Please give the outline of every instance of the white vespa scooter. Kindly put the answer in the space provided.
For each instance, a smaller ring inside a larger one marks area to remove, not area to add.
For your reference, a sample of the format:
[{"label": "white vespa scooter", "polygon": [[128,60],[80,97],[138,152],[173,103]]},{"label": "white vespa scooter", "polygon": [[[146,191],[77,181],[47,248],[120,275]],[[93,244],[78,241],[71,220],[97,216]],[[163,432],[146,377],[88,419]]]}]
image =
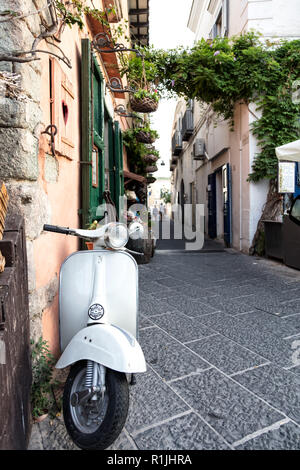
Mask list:
[{"label": "white vespa scooter", "polygon": [[[143,353],[136,339],[138,330],[138,278],[137,265],[133,257],[124,250],[130,234],[125,224],[111,222],[95,230],[71,229],[57,226],[45,225],[43,230],[77,236],[94,242],[94,251],[79,251],[72,254],[62,264],[60,275],[59,301],[60,319],[60,339],[62,354],[56,365],[59,369],[72,365],[65,385],[63,399],[63,414],[66,427],[74,443],[80,448],[90,450],[100,450],[109,447],[121,432],[127,417],[129,401],[128,380],[133,374],[146,371],[146,365]],[[135,223],[132,229],[143,232],[143,225]]]}]

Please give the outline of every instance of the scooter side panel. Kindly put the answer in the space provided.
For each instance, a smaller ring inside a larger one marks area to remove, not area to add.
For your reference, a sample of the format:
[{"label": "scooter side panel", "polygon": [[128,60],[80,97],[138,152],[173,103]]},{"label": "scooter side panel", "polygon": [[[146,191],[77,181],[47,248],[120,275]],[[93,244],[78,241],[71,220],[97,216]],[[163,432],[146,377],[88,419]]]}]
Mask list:
[{"label": "scooter side panel", "polygon": [[[115,252],[107,250],[97,250],[93,251],[82,251],[74,253],[66,259],[61,268],[60,277],[60,335],[61,349],[64,350],[72,338],[77,332],[86,327],[88,320],[88,309],[93,299],[94,276],[96,263],[100,255],[103,261],[102,265],[103,277],[101,285],[103,290],[103,303],[105,307],[105,318],[108,323],[115,325],[130,332],[133,336],[137,337],[138,305],[138,271],[136,262],[130,255],[124,252]],[[100,303],[102,297],[100,292]]]}]

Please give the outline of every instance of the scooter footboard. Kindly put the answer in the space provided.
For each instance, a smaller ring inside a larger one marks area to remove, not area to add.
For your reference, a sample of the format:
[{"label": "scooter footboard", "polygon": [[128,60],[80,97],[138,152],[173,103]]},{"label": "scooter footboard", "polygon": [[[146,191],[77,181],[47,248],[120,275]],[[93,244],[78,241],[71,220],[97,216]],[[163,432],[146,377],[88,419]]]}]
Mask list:
[{"label": "scooter footboard", "polygon": [[55,367],[61,369],[81,360],[91,360],[101,364],[113,370],[126,373],[137,373],[146,371],[146,365],[144,356],[141,347],[133,335],[126,331],[113,325],[103,324],[98,324],[84,328],[75,335],[67,346]]}]

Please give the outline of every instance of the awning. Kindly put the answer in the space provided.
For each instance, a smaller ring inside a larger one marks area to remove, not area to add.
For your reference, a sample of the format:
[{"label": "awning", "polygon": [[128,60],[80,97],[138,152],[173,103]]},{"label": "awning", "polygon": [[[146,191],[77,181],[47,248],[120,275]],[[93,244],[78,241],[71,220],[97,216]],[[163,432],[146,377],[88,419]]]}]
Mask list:
[{"label": "awning", "polygon": [[276,148],[276,154],[279,161],[281,161],[300,162],[300,139],[295,141],[287,144]]},{"label": "awning", "polygon": [[138,175],[134,173],[124,170],[123,175],[124,173],[124,178],[137,181],[141,183],[146,183],[146,178],[140,175]]}]

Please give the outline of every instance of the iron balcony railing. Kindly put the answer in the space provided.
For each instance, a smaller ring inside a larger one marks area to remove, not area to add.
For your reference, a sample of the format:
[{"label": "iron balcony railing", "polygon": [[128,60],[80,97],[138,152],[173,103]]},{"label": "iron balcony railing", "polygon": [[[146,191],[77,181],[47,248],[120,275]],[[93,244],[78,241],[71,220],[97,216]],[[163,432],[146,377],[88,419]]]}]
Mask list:
[{"label": "iron balcony railing", "polygon": [[172,139],[172,155],[179,156],[183,148],[182,139],[182,135],[180,131],[175,131],[175,132]]},{"label": "iron balcony railing", "polygon": [[188,141],[192,135],[194,130],[194,123],[193,112],[191,109],[187,109],[182,120],[182,140],[184,141]]}]

